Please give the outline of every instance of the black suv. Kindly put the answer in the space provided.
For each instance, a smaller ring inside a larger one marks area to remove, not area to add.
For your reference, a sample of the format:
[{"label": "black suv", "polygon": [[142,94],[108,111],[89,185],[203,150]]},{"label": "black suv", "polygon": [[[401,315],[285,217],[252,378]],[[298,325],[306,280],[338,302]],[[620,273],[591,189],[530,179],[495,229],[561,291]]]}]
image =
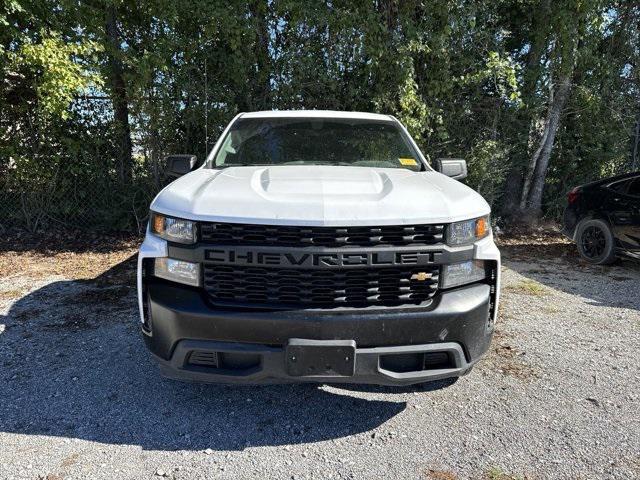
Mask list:
[{"label": "black suv", "polygon": [[564,216],[564,233],[576,242],[580,255],[589,262],[595,264],[610,264],[620,255],[626,255],[640,259],[640,172],[636,172],[600,180],[576,187],[568,193],[568,204]]}]

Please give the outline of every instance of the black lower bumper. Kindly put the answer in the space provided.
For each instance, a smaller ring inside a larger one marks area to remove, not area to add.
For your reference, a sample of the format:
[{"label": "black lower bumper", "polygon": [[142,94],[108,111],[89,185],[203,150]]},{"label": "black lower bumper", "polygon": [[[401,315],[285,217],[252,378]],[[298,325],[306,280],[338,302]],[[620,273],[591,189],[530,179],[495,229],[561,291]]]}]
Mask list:
[{"label": "black lower bumper", "polygon": [[[150,278],[146,284],[148,321],[151,332],[144,335],[147,345],[160,363],[163,374],[172,378],[203,382],[237,383],[338,382],[404,385],[463,375],[488,349],[492,333],[490,325],[491,287],[485,284],[476,284],[441,293],[427,306],[407,308],[275,311],[224,309],[212,307],[198,290]],[[344,374],[345,368],[337,369],[320,352],[333,352],[335,345],[345,345],[345,340],[352,346],[352,374]],[[304,347],[306,341],[312,341],[316,349],[305,373],[291,368],[291,344]]]}]

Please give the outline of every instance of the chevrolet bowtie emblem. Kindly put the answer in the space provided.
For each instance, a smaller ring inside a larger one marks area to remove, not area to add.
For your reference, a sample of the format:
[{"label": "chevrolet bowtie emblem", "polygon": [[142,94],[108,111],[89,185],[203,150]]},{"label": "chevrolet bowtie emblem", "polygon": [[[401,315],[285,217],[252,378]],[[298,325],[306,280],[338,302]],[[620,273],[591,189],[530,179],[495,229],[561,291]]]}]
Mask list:
[{"label": "chevrolet bowtie emblem", "polygon": [[433,277],[431,273],[423,272],[419,272],[414,274],[411,276],[411,280],[424,281]]}]

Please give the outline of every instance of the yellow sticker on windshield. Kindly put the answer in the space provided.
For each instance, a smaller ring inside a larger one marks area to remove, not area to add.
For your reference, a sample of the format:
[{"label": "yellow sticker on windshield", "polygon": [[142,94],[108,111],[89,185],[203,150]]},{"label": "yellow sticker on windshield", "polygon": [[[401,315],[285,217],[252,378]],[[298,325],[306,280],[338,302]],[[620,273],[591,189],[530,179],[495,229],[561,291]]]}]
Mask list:
[{"label": "yellow sticker on windshield", "polygon": [[413,158],[399,158],[399,162],[404,166],[416,166],[418,165],[417,161]]}]

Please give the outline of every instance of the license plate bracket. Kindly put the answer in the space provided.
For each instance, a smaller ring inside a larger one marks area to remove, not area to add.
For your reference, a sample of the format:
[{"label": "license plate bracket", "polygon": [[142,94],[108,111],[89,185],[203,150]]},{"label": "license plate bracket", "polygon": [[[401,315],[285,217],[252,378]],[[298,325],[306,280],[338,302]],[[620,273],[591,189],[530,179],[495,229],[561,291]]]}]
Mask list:
[{"label": "license plate bracket", "polygon": [[305,376],[312,377],[337,377],[353,376],[355,372],[355,358],[356,344],[354,340],[324,340],[290,339],[287,345],[285,361],[288,374],[292,376],[301,377]]}]

